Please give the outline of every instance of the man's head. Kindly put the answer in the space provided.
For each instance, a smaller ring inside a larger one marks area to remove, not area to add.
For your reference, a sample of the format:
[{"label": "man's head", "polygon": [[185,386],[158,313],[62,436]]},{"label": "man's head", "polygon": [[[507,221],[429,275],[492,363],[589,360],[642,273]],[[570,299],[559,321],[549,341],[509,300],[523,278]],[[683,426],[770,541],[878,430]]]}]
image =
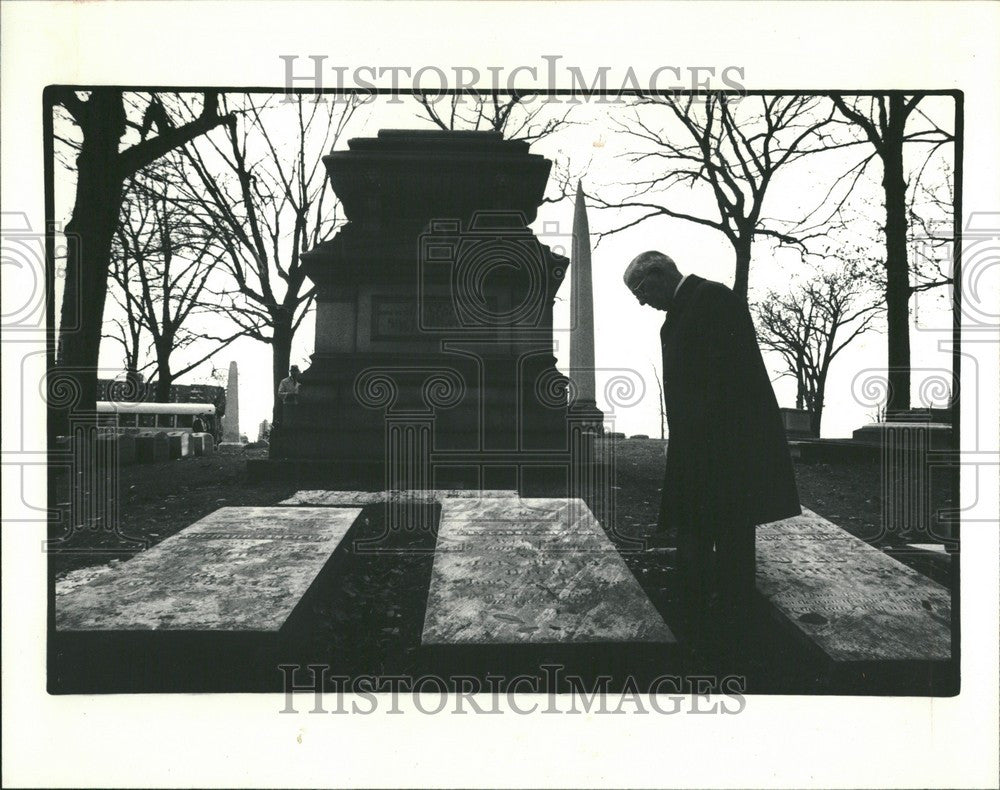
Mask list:
[{"label": "man's head", "polygon": [[648,305],[659,310],[667,310],[672,303],[674,293],[681,280],[682,276],[673,260],[663,253],[656,251],[647,251],[635,257],[626,268],[623,278],[626,285],[641,305]]},{"label": "man's head", "polygon": [[300,371],[298,366],[292,365],[289,370],[289,372],[292,378],[298,378]]}]

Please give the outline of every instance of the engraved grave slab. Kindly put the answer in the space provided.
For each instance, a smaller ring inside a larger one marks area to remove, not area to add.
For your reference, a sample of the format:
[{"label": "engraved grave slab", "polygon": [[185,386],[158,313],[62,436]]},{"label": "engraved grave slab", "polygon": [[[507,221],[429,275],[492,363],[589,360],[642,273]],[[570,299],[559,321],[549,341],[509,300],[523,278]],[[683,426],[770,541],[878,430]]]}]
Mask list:
[{"label": "engraved grave slab", "polygon": [[442,513],[421,642],[425,645],[674,642],[674,635],[647,597],[585,503],[579,499],[506,498],[478,499],[448,498],[442,502]]},{"label": "engraved grave slab", "polygon": [[126,562],[86,576],[77,575],[56,585],[56,628],[60,631],[148,631],[152,630],[278,632],[358,516],[361,509],[254,507],[224,507]]},{"label": "engraved grave slab", "polygon": [[806,508],[800,516],[757,527],[757,588],[785,621],[811,641],[833,661],[948,660],[951,654],[951,599],[948,589],[901,563]]},{"label": "engraved grave slab", "polygon": [[404,501],[425,504],[430,504],[453,498],[518,498],[518,491],[510,490],[438,489],[434,490],[362,491],[318,490],[307,490],[299,491],[279,504],[286,506],[364,506],[389,502]]}]

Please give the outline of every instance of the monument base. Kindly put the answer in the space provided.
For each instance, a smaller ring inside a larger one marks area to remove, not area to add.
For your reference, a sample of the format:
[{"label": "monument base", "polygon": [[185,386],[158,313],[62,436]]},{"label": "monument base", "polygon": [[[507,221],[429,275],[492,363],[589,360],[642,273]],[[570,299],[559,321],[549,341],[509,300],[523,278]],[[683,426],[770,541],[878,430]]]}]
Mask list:
[{"label": "monument base", "polygon": [[596,405],[596,401],[577,400],[570,405],[567,416],[576,424],[588,432],[598,436],[604,436],[604,414]]},{"label": "monument base", "polygon": [[877,446],[882,446],[891,443],[896,451],[922,452],[928,450],[945,450],[952,449],[954,445],[953,430],[951,424],[926,422],[906,421],[901,420],[875,423],[863,426],[852,433],[855,442]]}]

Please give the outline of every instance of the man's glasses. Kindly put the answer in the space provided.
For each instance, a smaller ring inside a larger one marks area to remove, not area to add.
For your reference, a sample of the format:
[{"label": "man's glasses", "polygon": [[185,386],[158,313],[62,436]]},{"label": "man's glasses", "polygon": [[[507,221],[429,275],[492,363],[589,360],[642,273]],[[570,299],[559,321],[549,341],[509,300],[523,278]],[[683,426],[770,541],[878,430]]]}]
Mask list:
[{"label": "man's glasses", "polygon": [[630,289],[637,298],[645,300],[646,298],[645,287],[644,287],[646,279],[650,276],[648,272],[639,282],[636,286]]}]

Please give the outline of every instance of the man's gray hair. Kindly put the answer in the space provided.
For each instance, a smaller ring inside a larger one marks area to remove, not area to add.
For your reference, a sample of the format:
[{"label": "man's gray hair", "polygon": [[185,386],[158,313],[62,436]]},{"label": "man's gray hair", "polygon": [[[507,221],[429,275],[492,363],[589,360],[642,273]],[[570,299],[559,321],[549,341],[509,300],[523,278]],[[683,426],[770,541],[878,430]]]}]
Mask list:
[{"label": "man's gray hair", "polygon": [[658,251],[652,250],[641,253],[630,262],[624,273],[623,278],[626,282],[640,278],[652,271],[658,271],[668,273],[678,271],[675,262],[668,256]]}]

